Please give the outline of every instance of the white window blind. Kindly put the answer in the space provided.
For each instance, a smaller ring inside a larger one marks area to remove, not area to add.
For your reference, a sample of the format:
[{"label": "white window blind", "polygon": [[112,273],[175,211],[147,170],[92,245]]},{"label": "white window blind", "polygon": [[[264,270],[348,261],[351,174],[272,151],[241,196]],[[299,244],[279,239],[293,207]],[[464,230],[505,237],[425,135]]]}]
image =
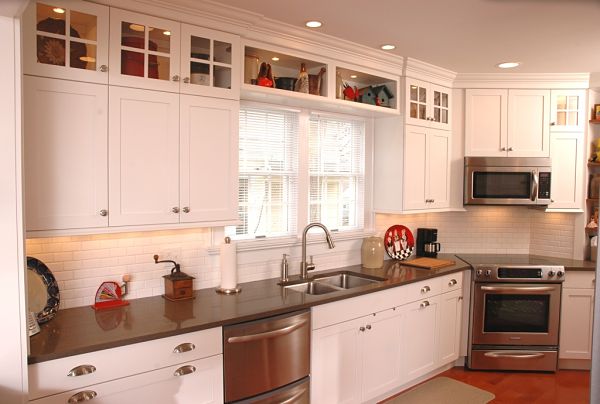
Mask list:
[{"label": "white window blind", "polygon": [[240,111],[239,150],[239,216],[241,224],[236,227],[235,234],[240,237],[280,236],[294,234],[296,230],[298,174],[298,149],[299,113],[282,110],[262,108],[242,107]]},{"label": "white window blind", "polygon": [[309,216],[310,222],[320,222],[324,224],[330,229],[345,230],[358,229],[364,227],[365,135],[365,122],[361,120],[353,120],[327,116],[311,115],[309,127],[309,174],[310,178],[309,191]]}]

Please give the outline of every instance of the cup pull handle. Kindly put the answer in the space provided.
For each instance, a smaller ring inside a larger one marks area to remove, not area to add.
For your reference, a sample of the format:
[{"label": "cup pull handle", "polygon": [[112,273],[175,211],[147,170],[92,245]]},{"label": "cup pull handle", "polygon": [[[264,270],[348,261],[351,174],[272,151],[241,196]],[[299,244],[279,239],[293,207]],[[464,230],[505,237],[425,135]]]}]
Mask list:
[{"label": "cup pull handle", "polygon": [[68,372],[67,376],[70,377],[76,377],[94,373],[96,370],[95,366],[85,364],[87,365],[83,365],[77,366],[73,368]]},{"label": "cup pull handle", "polygon": [[173,350],[174,353],[182,353],[191,351],[195,349],[195,345],[192,343],[182,343],[175,347]]}]

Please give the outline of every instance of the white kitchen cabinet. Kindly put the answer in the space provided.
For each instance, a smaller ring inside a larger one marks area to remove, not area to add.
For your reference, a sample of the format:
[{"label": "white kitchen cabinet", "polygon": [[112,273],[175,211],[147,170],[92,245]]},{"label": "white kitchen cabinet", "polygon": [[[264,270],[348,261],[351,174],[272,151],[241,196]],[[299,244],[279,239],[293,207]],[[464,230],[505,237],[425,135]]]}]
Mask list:
[{"label": "white kitchen cabinet", "polygon": [[559,90],[551,90],[550,121],[550,129],[551,133],[560,132],[584,132],[586,121],[586,112],[585,105],[587,105],[586,90],[567,90],[561,89]]},{"label": "white kitchen cabinet", "polygon": [[199,222],[234,221],[238,219],[237,205],[238,185],[238,143],[239,103],[234,101],[185,95],[181,95],[180,102],[181,141],[180,150],[180,188],[181,222]]},{"label": "white kitchen cabinet", "polygon": [[148,89],[235,99],[239,99],[240,65],[239,36],[132,12],[111,8],[110,84]]},{"label": "white kitchen cabinet", "polygon": [[404,197],[403,210],[435,209],[449,207],[449,195],[450,133],[446,131],[407,125],[405,133],[404,153],[404,186],[403,193]]},{"label": "white kitchen cabinet", "polygon": [[108,226],[107,134],[108,100],[108,89],[106,85],[68,81],[48,78],[24,76],[24,161],[25,217],[27,230],[76,229]]},{"label": "white kitchen cabinet", "polygon": [[222,355],[216,355],[208,358],[196,360],[173,366],[114,380],[107,382],[53,395],[29,402],[33,404],[60,404],[86,401],[93,398],[93,403],[110,404],[133,403],[161,404],[165,403],[184,404],[192,403],[219,404],[223,402],[223,364]]},{"label": "white kitchen cabinet", "polygon": [[439,330],[438,353],[438,361],[441,363],[449,363],[455,361],[459,356],[461,337],[463,295],[462,289],[458,289],[451,292],[445,293],[440,296],[440,319]]},{"label": "white kitchen cabinet", "polygon": [[583,193],[582,189],[584,182],[584,137],[582,132],[559,132],[550,134],[550,156],[552,161],[551,194],[552,201],[548,208],[551,209],[583,209]]},{"label": "white kitchen cabinet", "polygon": [[111,86],[109,97],[109,224],[113,226],[178,223],[179,219],[179,95],[172,93]]},{"label": "white kitchen cabinet", "polygon": [[326,327],[314,331],[312,336],[311,375],[311,402],[320,403],[360,403],[376,397],[400,384],[402,358],[400,356],[401,317],[395,309],[384,311]]},{"label": "white kitchen cabinet", "polygon": [[404,318],[404,324],[400,341],[402,348],[403,376],[405,380],[412,380],[433,370],[438,366],[438,352],[440,312],[440,297],[438,295],[402,306],[400,309]]},{"label": "white kitchen cabinet", "polygon": [[451,89],[423,81],[410,78],[406,78],[405,92],[406,118],[406,123],[412,125],[416,125],[440,129],[451,130]]},{"label": "white kitchen cabinet", "polygon": [[102,5],[76,0],[53,0],[49,2],[43,1],[31,1],[23,16],[23,73],[39,76],[106,84],[108,80],[109,15],[109,8]]},{"label": "white kitchen cabinet", "polygon": [[562,293],[560,337],[559,356],[559,360],[583,360],[587,361],[591,360],[594,301],[595,271],[567,271]]},{"label": "white kitchen cabinet", "polygon": [[548,157],[550,152],[549,137],[550,102],[550,90],[492,89],[467,89],[465,96],[465,156],[514,157]]}]

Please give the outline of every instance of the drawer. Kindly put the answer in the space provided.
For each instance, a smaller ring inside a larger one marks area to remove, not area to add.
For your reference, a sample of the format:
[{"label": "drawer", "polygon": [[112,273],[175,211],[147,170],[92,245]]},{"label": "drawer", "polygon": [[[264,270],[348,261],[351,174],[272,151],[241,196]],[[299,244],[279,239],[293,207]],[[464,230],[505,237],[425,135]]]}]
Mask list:
[{"label": "drawer", "polygon": [[399,303],[402,304],[412,302],[433,296],[438,295],[442,293],[442,277],[437,277],[407,285],[402,287],[402,294],[404,298],[404,301]]},{"label": "drawer", "polygon": [[563,285],[564,288],[581,289],[591,289],[595,288],[595,278],[596,276],[595,271],[566,271],[565,275],[565,279]]},{"label": "drawer", "polygon": [[141,374],[135,375],[56,394],[29,402],[33,404],[67,404],[70,399],[86,401],[83,396],[93,397],[90,402],[104,404],[141,403],[147,404],[182,403],[223,403],[223,378],[222,355],[218,355],[203,359],[191,361]]},{"label": "drawer", "polygon": [[464,271],[460,271],[462,272],[458,272],[443,276],[441,279],[442,285],[442,293],[450,292],[451,291],[458,290],[462,289],[463,281]]},{"label": "drawer", "polygon": [[104,350],[28,365],[29,377],[29,398],[34,399],[115,379],[182,363],[187,361],[204,358],[222,353],[222,328],[210,329]]}]

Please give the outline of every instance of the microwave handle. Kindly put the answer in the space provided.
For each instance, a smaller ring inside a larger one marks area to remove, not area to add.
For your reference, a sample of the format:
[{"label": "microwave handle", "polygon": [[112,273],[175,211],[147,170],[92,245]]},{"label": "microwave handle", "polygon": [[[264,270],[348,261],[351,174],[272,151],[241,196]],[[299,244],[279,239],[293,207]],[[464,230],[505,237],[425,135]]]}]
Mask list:
[{"label": "microwave handle", "polygon": [[537,199],[538,190],[539,184],[539,179],[538,174],[536,170],[532,170],[532,179],[533,177],[531,192],[530,198],[534,203]]}]

